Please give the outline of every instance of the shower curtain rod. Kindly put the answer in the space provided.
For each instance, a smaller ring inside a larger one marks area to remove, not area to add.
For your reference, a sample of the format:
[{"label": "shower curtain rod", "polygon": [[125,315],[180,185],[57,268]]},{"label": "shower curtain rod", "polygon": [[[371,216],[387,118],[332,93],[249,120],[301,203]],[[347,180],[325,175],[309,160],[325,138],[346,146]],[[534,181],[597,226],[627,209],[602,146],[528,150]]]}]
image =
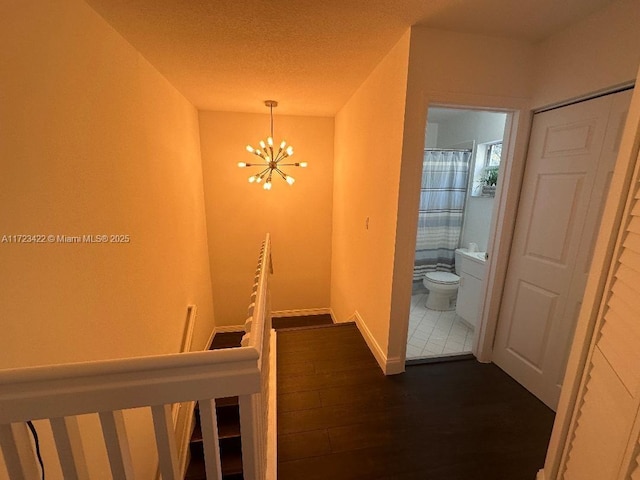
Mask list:
[{"label": "shower curtain rod", "polygon": [[453,149],[433,148],[425,148],[424,151],[437,151],[456,152],[472,152],[472,149]]}]

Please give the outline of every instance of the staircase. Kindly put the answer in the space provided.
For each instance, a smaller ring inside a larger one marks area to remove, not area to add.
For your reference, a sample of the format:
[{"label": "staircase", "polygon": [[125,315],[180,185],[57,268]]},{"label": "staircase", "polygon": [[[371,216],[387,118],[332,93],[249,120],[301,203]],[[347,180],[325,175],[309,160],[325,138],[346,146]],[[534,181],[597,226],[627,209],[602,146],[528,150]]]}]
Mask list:
[{"label": "staircase", "polygon": [[[112,478],[120,480],[134,480],[134,460],[130,447],[130,438],[147,441],[157,451],[158,469],[164,480],[182,480],[185,457],[182,441],[193,423],[172,406],[199,402],[198,422],[193,439],[193,464],[188,478],[243,479],[262,480],[276,476],[275,381],[275,337],[271,335],[270,278],[272,273],[270,237],[268,233],[260,251],[241,348],[230,348],[239,345],[239,333],[229,344],[229,335],[217,336],[211,351],[196,351],[0,370],[0,449],[9,478],[40,478],[41,466],[36,458],[35,450],[27,422],[34,419],[48,422],[54,439],[44,438],[46,450],[57,457],[64,478],[89,479],[83,443],[103,437]],[[138,427],[124,415],[130,409],[149,412],[154,431]],[[100,421],[85,432],[81,432],[77,416],[95,413]],[[196,470],[197,459],[204,457],[205,468]]]},{"label": "staircase", "polygon": [[[242,455],[242,448],[240,434],[240,424],[238,396],[216,399],[216,414],[218,422],[218,435],[220,447],[222,476],[223,480],[243,480]],[[190,441],[190,462],[184,480],[206,480],[202,434],[200,423],[199,408],[197,403],[194,413],[195,426]],[[239,347],[244,332],[232,332],[228,333],[217,333],[214,337],[210,350]]]},{"label": "staircase", "polygon": [[[221,456],[221,464],[223,480],[244,480],[242,466],[242,455],[238,397],[228,397],[216,400],[216,413],[218,421],[218,432]],[[199,410],[197,403],[194,414],[195,425],[190,444],[190,462],[186,473],[185,480],[206,480],[202,436],[200,426]],[[277,318],[272,320],[272,327],[277,330],[283,330],[332,325],[333,321],[330,314]],[[214,337],[210,350],[239,347],[244,332],[217,333]]]}]

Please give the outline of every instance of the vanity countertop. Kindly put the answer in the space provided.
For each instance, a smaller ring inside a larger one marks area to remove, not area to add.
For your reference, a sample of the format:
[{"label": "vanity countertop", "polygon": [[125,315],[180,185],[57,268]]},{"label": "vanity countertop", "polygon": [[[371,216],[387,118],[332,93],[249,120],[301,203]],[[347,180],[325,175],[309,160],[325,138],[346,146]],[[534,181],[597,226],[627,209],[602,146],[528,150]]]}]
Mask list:
[{"label": "vanity countertop", "polygon": [[460,248],[456,250],[461,254],[470,259],[478,263],[485,264],[486,260],[487,252],[481,252],[477,251],[475,252],[471,252],[466,248]]}]

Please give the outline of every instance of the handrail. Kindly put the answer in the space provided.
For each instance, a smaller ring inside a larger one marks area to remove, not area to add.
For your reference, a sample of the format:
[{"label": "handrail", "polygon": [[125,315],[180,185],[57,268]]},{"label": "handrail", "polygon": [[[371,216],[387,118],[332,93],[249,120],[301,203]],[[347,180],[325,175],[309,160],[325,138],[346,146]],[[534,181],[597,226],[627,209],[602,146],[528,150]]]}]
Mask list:
[{"label": "handrail", "polygon": [[[266,310],[267,298],[268,275],[272,272],[270,238],[270,234],[267,234],[262,246],[256,271],[254,287],[252,294],[253,299],[255,294],[255,302],[250,304],[248,313],[249,317],[245,323],[249,328],[247,329],[248,341],[243,341],[243,346],[248,345],[257,349],[261,354],[262,350],[260,347],[263,343],[264,325],[266,319],[264,315],[256,315],[255,312],[262,312]],[[255,321],[255,328],[251,328]]]},{"label": "handrail", "polygon": [[[52,374],[46,379],[0,385],[0,423],[9,423],[64,416],[77,415],[115,409],[119,410],[152,405],[184,402],[201,398],[215,398],[253,393],[259,390],[259,371],[257,366],[258,352],[250,346],[222,352],[212,351],[205,354],[213,361],[189,362],[181,366],[179,357],[171,356],[176,362],[163,368],[154,363],[152,368],[144,368],[144,363],[132,358],[133,364],[123,371],[118,372],[108,371],[103,374],[93,371],[91,375],[85,375],[79,367],[77,376],[59,378]],[[221,356],[227,357],[224,362],[214,361]]]},{"label": "handrail", "polygon": [[52,365],[15,368],[0,370],[0,403],[3,398],[4,389],[8,386],[32,382],[60,381],[68,378],[88,377],[123,374],[146,371],[150,372],[170,368],[186,368],[202,366],[209,366],[247,360],[254,360],[258,358],[258,352],[253,349],[245,348],[234,348],[208,351],[188,352],[103,360]]},{"label": "handrail", "polygon": [[268,281],[269,275],[272,271],[270,237],[268,233],[261,249],[251,298],[254,302],[249,305],[249,317],[245,323],[246,334],[242,340],[242,345],[254,347],[260,354],[258,361],[261,377],[262,387],[260,391],[253,395],[241,397],[239,402],[240,410],[240,418],[250,419],[250,424],[254,425],[254,430],[249,430],[248,424],[241,424],[243,461],[245,465],[244,480],[268,478],[269,474],[268,470],[267,445],[274,440],[268,434],[269,424],[275,429],[275,423],[269,420],[275,414],[274,410],[275,406],[270,404],[270,379],[275,373],[270,365],[270,360],[272,344]]},{"label": "handrail", "polygon": [[[217,446],[217,424],[213,400],[221,397],[240,396],[243,460],[249,467],[245,475],[246,480],[263,478],[265,459],[261,448],[255,448],[265,436],[263,420],[267,415],[262,393],[266,389],[264,375],[268,373],[270,319],[269,312],[269,276],[271,269],[271,254],[270,237],[268,233],[260,252],[250,308],[250,316],[246,323],[247,331],[241,347],[201,352],[181,353],[0,370],[0,441],[8,468],[20,478],[28,471],[33,471],[34,455],[23,453],[30,450],[24,421],[50,418],[52,425],[63,425],[63,441],[69,442],[75,415],[99,412],[106,444],[114,446],[109,456],[114,477],[130,478],[125,469],[127,444],[126,431],[120,427],[122,410],[140,407],[152,407],[158,452],[175,452],[175,434],[172,430],[170,404],[198,401],[207,420],[202,426],[207,435],[207,473],[211,479],[220,478],[219,450]],[[177,460],[172,454],[170,459],[160,458],[164,480],[177,478]],[[77,462],[78,458],[67,459],[59,450],[60,462]],[[65,464],[63,468],[73,469],[73,465]],[[245,441],[245,433],[252,437]]]}]

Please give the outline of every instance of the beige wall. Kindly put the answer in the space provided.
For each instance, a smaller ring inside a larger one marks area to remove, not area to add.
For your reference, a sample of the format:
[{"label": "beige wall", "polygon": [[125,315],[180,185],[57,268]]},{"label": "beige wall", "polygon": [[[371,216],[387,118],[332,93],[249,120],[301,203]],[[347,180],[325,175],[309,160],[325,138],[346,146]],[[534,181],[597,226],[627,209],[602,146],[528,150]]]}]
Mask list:
[{"label": "beige wall", "polygon": [[502,38],[432,29],[424,27],[411,27],[410,84],[414,83],[427,97],[438,99],[443,97],[448,93],[520,98],[529,96],[532,83],[532,47],[526,42]]},{"label": "beige wall", "polygon": [[34,1],[12,2],[0,12],[5,21],[0,36],[3,47],[0,51],[2,106],[0,201],[1,235],[38,234],[48,235],[129,234],[129,244],[34,244],[0,243],[0,282],[3,334],[0,338],[0,367],[21,366],[174,352],[179,349],[188,304],[195,303],[199,308],[195,345],[203,347],[213,325],[200,161],[197,112],[167,81],[83,2]]},{"label": "beige wall", "polygon": [[[129,244],[38,244],[0,243],[0,368],[144,355],[179,351],[188,303],[199,307],[193,346],[203,348],[214,326],[202,188],[197,112],[177,91],[87,5],[78,0],[23,0],[2,2],[0,10],[3,26],[0,30],[0,173],[0,235],[41,234],[46,235],[129,234]],[[130,425],[135,452],[150,448],[137,425],[142,418],[133,416]],[[135,466],[141,478],[151,478],[154,470],[153,451]],[[60,478],[56,460],[46,449],[47,478]],[[100,442],[87,442],[92,470],[104,462],[90,455]],[[91,478],[110,478],[95,471]]]},{"label": "beige wall", "polygon": [[634,81],[640,58],[640,0],[620,0],[611,3],[608,7],[556,34],[536,46],[535,71],[535,85],[532,106],[536,108],[588,94],[623,83]]},{"label": "beige wall", "polygon": [[258,184],[250,184],[246,179],[260,170],[253,168],[240,169],[236,166],[239,161],[250,162],[257,158],[244,150],[247,144],[255,146],[269,134],[269,115],[200,111],[200,129],[210,254],[214,297],[218,299],[215,305],[216,320],[218,325],[238,325],[244,323],[260,245],[267,232],[271,232],[273,245],[272,307],[274,311],[323,308],[328,308],[330,279],[334,125],[333,118],[290,116],[280,116],[274,109],[274,140],[279,143],[283,138],[295,148],[292,160],[309,162],[307,168],[283,168],[297,180],[292,187],[280,178],[274,178],[272,190],[266,191]]},{"label": "beige wall", "polygon": [[381,351],[387,351],[392,277],[403,122],[409,47],[409,32],[407,32],[380,63],[337,115],[336,120],[333,238],[331,305],[338,321],[345,321],[358,311]]}]

